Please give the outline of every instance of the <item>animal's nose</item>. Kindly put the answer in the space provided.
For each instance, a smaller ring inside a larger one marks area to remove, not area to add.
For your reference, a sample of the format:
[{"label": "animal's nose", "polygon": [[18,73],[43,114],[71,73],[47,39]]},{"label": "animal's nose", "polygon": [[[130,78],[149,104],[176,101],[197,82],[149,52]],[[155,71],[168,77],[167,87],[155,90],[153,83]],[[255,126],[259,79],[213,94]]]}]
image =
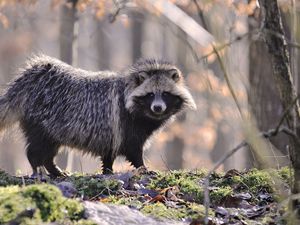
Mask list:
[{"label": "animal's nose", "polygon": [[161,113],[163,110],[161,105],[156,105],[153,107],[153,111],[156,113]]}]

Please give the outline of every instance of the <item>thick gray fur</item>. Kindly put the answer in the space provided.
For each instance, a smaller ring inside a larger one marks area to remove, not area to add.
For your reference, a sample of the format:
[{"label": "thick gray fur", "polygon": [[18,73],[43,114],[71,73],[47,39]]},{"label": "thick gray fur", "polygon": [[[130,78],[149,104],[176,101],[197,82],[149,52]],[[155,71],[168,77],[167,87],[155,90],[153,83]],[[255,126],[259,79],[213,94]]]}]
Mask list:
[{"label": "thick gray fur", "polygon": [[[154,131],[161,127],[174,115],[186,108],[195,108],[195,104],[184,82],[179,70],[171,64],[156,60],[142,60],[122,72],[101,71],[93,72],[75,68],[51,57],[41,55],[30,58],[26,67],[21,71],[20,76],[10,83],[8,88],[0,98],[0,129],[3,129],[19,121],[28,143],[27,150],[27,155],[34,171],[40,166],[45,166],[49,173],[55,176],[62,174],[52,161],[57,152],[59,147],[63,145],[80,149],[95,156],[101,156],[104,163],[104,169],[111,170],[111,164],[117,155],[124,155],[136,166],[144,165],[140,159],[135,159],[134,154],[141,155],[145,143]],[[183,99],[180,108],[161,120],[155,120],[148,118],[142,120],[136,119],[144,116],[142,111],[138,109],[139,105],[135,105],[135,99],[148,93],[167,91]],[[158,71],[160,73],[172,70],[177,70],[181,79],[178,83],[164,76],[154,80],[147,76],[141,84],[136,82],[140,72]],[[145,125],[145,135],[139,135],[143,132]]]}]

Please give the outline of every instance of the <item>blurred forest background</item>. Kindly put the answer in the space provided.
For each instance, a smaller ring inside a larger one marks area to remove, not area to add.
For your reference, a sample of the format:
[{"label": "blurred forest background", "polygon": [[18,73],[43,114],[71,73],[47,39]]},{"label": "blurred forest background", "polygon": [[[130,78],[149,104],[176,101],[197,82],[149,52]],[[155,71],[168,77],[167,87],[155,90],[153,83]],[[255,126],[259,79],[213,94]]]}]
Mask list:
[{"label": "blurred forest background", "polygon": [[[41,53],[56,57],[74,66],[89,70],[122,70],[140,58],[162,58],[177,64],[183,72],[198,106],[197,111],[190,111],[178,118],[176,122],[169,126],[154,139],[151,147],[146,152],[145,157],[146,165],[151,169],[161,170],[187,168],[191,169],[202,168],[209,168],[231,149],[244,139],[248,132],[263,131],[274,128],[282,116],[283,112],[273,78],[270,58],[260,34],[261,17],[258,3],[254,0],[247,1],[239,0],[113,0],[0,0],[0,82],[2,88],[18,74],[18,70],[31,54]],[[0,167],[11,173],[31,174],[31,169],[27,160],[22,133],[15,127],[4,134],[0,142]],[[293,75],[297,74],[299,60],[297,43],[300,39],[299,24],[299,1],[279,1],[286,35],[289,41]],[[61,167],[70,171],[94,172],[101,169],[100,161],[87,155],[83,156],[77,151],[67,151],[63,148],[56,160]],[[261,157],[271,162],[272,166],[278,167],[289,163],[286,135],[281,134],[264,142]],[[257,166],[257,152],[250,149],[243,149],[226,161],[221,169],[227,170],[232,168],[241,169]],[[130,168],[129,163],[120,157],[114,165],[114,170],[123,171]],[[241,112],[247,114],[251,122],[245,122],[241,116]],[[298,77],[294,76],[296,89],[300,83]]]}]

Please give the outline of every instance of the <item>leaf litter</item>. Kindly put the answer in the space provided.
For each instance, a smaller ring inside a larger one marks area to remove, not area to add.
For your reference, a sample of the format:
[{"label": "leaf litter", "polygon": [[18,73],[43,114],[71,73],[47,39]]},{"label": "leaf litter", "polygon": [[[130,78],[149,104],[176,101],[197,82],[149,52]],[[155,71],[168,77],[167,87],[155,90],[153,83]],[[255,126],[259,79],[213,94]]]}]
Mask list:
[{"label": "leaf litter", "polygon": [[[118,173],[110,175],[94,174],[73,174],[69,177],[52,180],[48,179],[46,182],[56,185],[62,192],[65,197],[69,198],[85,200],[110,204],[118,204],[125,205],[138,210],[145,214],[152,216],[159,219],[171,219],[185,222],[188,224],[204,224],[205,219],[204,194],[204,180],[207,172],[201,170],[191,171],[169,171],[165,172],[157,171],[148,171],[144,168],[140,168],[135,170],[124,173]],[[254,169],[242,172],[235,170],[229,170],[226,174],[217,173],[213,173],[210,178],[210,186],[208,187],[210,198],[210,206],[207,220],[209,224],[213,225],[226,224],[285,224],[284,214],[286,214],[287,207],[283,207],[278,203],[288,197],[290,189],[288,184],[289,180],[287,168],[283,168],[279,170],[260,170]],[[32,184],[32,180],[26,177],[8,177],[8,175],[0,171],[0,179],[5,176],[7,183],[3,179],[0,186],[7,186],[11,184],[16,184],[23,185]]]}]

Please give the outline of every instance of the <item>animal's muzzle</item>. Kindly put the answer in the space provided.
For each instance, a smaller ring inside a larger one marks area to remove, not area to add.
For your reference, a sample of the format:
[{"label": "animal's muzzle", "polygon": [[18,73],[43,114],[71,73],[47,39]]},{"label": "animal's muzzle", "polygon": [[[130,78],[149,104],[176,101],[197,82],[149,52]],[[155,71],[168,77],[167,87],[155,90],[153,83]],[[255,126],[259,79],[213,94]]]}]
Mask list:
[{"label": "animal's muzzle", "polygon": [[163,114],[165,111],[167,107],[165,102],[163,100],[161,96],[161,94],[157,94],[159,93],[155,94],[155,97],[151,105],[151,111],[156,114]]}]

